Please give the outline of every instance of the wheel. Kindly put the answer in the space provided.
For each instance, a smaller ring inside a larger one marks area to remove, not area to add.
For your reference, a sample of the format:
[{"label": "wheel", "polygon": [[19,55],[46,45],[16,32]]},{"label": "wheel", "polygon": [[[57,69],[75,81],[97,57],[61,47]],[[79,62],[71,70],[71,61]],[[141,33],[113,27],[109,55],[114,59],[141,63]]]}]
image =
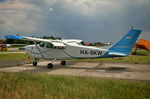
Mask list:
[{"label": "wheel", "polygon": [[52,69],[53,68],[53,64],[51,63],[50,62],[47,66],[48,69]]},{"label": "wheel", "polygon": [[61,65],[66,65],[66,61],[61,61]]},{"label": "wheel", "polygon": [[33,62],[33,66],[37,66],[37,62]]}]

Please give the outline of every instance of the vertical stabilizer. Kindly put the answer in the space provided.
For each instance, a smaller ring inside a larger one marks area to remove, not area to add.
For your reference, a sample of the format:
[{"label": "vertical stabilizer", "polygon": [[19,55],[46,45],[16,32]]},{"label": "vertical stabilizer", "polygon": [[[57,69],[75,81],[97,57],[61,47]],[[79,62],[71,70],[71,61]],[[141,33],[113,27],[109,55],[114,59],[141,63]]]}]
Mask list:
[{"label": "vertical stabilizer", "polygon": [[120,42],[118,42],[112,46],[109,50],[112,52],[116,52],[121,53],[128,55],[132,49],[134,44],[139,36],[141,32],[141,30],[133,29],[131,30],[124,36],[118,41]]}]

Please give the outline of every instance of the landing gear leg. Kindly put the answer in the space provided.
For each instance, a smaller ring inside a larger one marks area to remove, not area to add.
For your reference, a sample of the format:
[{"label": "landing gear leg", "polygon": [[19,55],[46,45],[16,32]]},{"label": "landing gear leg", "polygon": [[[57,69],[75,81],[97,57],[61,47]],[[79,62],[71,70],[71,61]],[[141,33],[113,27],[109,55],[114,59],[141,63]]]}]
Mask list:
[{"label": "landing gear leg", "polygon": [[53,68],[53,64],[56,60],[55,58],[52,62],[47,65],[48,70],[49,69],[52,69]]},{"label": "landing gear leg", "polygon": [[38,59],[34,58],[32,64],[34,65],[32,66],[37,66],[37,63]]},{"label": "landing gear leg", "polygon": [[32,65],[33,63],[33,66],[37,66],[37,61],[33,61]]},{"label": "landing gear leg", "polygon": [[62,66],[66,65],[66,61],[61,61],[61,65],[64,65]]}]

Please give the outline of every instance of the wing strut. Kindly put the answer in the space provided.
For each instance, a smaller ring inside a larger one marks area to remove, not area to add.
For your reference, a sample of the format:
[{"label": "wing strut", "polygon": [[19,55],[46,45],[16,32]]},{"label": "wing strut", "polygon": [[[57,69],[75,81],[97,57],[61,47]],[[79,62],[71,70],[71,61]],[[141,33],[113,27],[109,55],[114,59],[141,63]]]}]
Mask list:
[{"label": "wing strut", "polygon": [[35,41],[34,42],[34,43],[39,51],[39,52],[41,55],[42,59],[44,59],[44,55],[42,54],[40,49]]}]

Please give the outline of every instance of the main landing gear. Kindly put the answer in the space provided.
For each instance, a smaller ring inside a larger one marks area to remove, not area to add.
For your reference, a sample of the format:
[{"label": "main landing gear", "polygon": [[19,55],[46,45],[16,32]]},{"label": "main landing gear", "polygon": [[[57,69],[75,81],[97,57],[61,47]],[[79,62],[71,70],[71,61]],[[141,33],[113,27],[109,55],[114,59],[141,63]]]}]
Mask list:
[{"label": "main landing gear", "polygon": [[[53,64],[51,63],[50,62],[47,66],[48,69],[52,69],[53,68]],[[66,61],[61,61],[61,63],[59,63],[63,66],[66,65]]]},{"label": "main landing gear", "polygon": [[[48,69],[52,69],[53,67],[53,61],[52,63],[48,63],[47,66]],[[66,65],[66,61],[61,61],[61,65],[64,66]],[[33,63],[33,66],[37,66],[37,61],[33,61],[32,65]]]},{"label": "main landing gear", "polygon": [[66,65],[66,61],[61,61],[61,65],[63,66]]},{"label": "main landing gear", "polygon": [[[53,68],[53,64],[51,63],[50,62],[47,66],[48,69],[52,69]],[[61,65],[63,66],[66,65],[66,61],[61,61]]]}]

